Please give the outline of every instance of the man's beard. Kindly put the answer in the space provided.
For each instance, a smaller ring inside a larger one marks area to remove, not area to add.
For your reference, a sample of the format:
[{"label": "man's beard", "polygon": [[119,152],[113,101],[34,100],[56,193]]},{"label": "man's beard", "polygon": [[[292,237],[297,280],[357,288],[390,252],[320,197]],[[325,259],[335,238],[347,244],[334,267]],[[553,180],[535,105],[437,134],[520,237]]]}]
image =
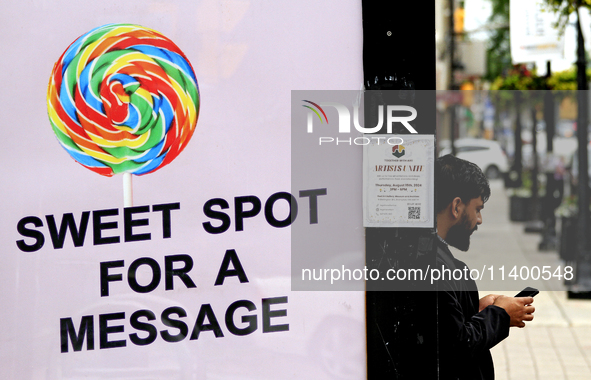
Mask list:
[{"label": "man's beard", "polygon": [[466,251],[469,249],[470,241],[470,236],[472,232],[478,230],[476,225],[472,230],[468,217],[466,213],[464,213],[461,218],[460,222],[457,224],[452,226],[449,230],[446,237],[446,242],[450,245],[462,251]]}]

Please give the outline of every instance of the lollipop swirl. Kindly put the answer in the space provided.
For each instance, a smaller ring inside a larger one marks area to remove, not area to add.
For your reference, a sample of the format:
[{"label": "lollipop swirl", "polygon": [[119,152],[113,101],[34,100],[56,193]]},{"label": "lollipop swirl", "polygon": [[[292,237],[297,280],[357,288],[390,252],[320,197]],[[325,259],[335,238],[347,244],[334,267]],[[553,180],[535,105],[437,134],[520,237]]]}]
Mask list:
[{"label": "lollipop swirl", "polygon": [[47,98],[49,119],[59,142],[76,161],[89,169],[106,176],[122,173],[141,175],[153,172],[171,162],[185,147],[193,134],[199,113],[199,92],[196,78],[191,65],[184,54],[173,42],[156,31],[138,26],[125,24],[112,24],[97,28],[85,34],[72,43],[55,64],[51,75]]}]

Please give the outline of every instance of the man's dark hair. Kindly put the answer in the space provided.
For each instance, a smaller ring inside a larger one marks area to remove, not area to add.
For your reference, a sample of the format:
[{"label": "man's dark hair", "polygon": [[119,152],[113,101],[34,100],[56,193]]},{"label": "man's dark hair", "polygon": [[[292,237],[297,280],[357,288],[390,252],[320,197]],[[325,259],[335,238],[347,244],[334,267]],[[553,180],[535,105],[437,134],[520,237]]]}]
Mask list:
[{"label": "man's dark hair", "polygon": [[459,197],[465,205],[475,198],[482,197],[483,202],[487,201],[490,195],[490,190],[489,183],[486,177],[478,166],[468,161],[460,159],[451,155],[446,155],[435,160],[435,203],[436,213],[440,212],[450,204],[454,198]]}]

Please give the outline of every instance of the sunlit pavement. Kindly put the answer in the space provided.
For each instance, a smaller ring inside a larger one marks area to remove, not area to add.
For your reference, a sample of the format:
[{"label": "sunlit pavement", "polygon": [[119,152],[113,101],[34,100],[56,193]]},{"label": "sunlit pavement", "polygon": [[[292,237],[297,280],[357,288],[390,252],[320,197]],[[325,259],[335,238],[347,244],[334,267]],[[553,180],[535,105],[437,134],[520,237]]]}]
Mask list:
[{"label": "sunlit pavement", "polygon": [[[534,321],[530,322],[523,329],[511,328],[509,337],[492,349],[497,379],[591,379],[591,300],[577,300],[567,299],[567,292],[561,280],[531,281],[531,285],[542,291],[535,298],[536,311]],[[465,253],[454,250],[454,255],[467,263],[470,268],[481,268],[485,265],[493,265],[497,267],[504,264],[523,266],[549,266],[553,268],[565,264],[559,260],[557,252],[540,252],[537,248],[542,236],[538,234],[524,233],[524,223],[509,222],[509,201],[507,192],[500,181],[492,181],[491,186],[492,194],[483,211],[483,225],[472,235],[470,251]],[[494,291],[485,286],[480,295],[493,293],[509,295],[515,295],[515,291]]]}]

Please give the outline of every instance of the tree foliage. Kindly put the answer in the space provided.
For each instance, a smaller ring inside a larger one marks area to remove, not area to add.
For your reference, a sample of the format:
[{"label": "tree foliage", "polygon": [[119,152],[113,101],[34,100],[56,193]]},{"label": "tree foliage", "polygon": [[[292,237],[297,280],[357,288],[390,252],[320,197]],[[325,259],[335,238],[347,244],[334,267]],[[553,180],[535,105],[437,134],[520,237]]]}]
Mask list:
[{"label": "tree foliage", "polygon": [[526,66],[522,64],[515,65],[506,71],[505,75],[499,76],[492,82],[491,87],[492,90],[542,90],[546,89],[546,81],[544,77],[538,77],[535,71],[528,70]]},{"label": "tree foliage", "polygon": [[543,0],[548,10],[554,13],[559,15],[559,19],[557,25],[562,32],[565,28],[568,22],[569,18],[572,13],[578,13],[578,8],[583,7],[591,9],[591,0]]},{"label": "tree foliage", "polygon": [[485,79],[491,81],[503,74],[512,67],[511,63],[509,25],[509,8],[510,0],[490,0],[492,7],[491,16],[488,18],[490,23],[504,26],[491,30],[491,34],[487,48],[487,71]]}]

